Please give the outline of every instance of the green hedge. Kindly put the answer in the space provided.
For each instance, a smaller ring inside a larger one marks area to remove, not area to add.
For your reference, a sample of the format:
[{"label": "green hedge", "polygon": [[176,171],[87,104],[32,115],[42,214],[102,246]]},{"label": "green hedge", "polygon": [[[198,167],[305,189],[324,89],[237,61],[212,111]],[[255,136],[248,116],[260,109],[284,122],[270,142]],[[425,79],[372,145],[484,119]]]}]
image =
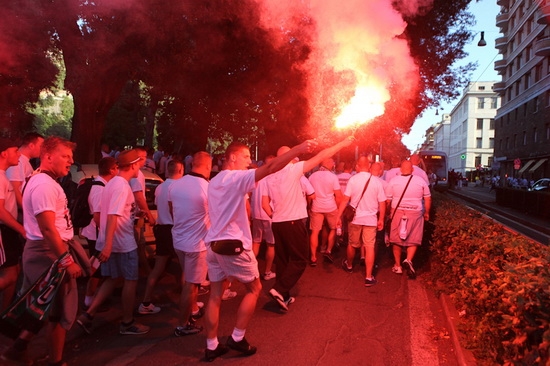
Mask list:
[{"label": "green hedge", "polygon": [[434,229],[431,240],[431,279],[437,290],[449,294],[461,316],[460,327],[466,338],[465,346],[473,351],[480,364],[487,365],[497,364],[514,365],[549,365],[550,324],[550,248],[508,231],[500,224],[441,195],[435,195],[434,206]]}]

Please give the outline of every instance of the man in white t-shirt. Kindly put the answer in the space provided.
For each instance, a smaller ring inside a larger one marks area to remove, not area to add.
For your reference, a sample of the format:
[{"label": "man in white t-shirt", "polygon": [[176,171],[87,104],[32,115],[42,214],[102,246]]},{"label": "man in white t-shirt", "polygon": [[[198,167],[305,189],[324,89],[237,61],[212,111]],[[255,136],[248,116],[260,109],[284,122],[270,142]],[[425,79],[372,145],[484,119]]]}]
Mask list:
[{"label": "man in white t-shirt", "polygon": [[93,300],[88,310],[79,316],[77,323],[90,335],[93,317],[105,299],[112,293],[120,279],[123,279],[122,298],[122,319],[119,330],[120,334],[143,334],[148,332],[150,328],[135,321],[133,316],[138,276],[138,260],[137,245],[134,233],[134,221],[136,209],[136,202],[129,181],[137,176],[141,165],[139,152],[135,150],[128,150],[121,153],[118,158],[119,173],[108,182],[102,193],[99,232],[98,239],[96,243],[97,257],[101,263],[100,270],[105,279]]},{"label": "man in white t-shirt", "polygon": [[227,346],[247,356],[256,353],[256,347],[251,346],[244,337],[248,323],[253,314],[262,287],[259,277],[257,261],[252,250],[252,240],[245,198],[255,187],[257,181],[281,169],[294,158],[303,153],[310,152],[317,144],[314,140],[308,140],[256,169],[248,169],[251,164],[250,150],[243,144],[234,142],[227,148],[225,168],[212,179],[208,188],[208,209],[211,225],[206,237],[207,250],[208,275],[211,282],[210,298],[206,310],[205,321],[207,337],[207,346],[204,359],[211,361],[227,352],[229,348],[219,343],[217,334],[224,284],[227,279],[231,278],[244,284],[246,292],[238,308],[235,327],[227,342]]},{"label": "man in white t-shirt", "polygon": [[[115,158],[108,156],[102,158],[98,164],[98,175],[94,180],[103,184],[95,184],[91,187],[88,198],[88,203],[93,216],[89,225],[85,227],[81,230],[81,235],[85,237],[88,243],[89,252],[91,256],[96,256],[96,246],[99,224],[100,226],[101,198],[105,185],[114,177],[118,174],[118,165]],[[85,310],[90,306],[100,281],[101,277],[101,271],[95,271],[93,275],[89,278],[84,299],[84,306]]]},{"label": "man in white t-shirt", "polygon": [[20,155],[18,165],[11,167],[6,170],[6,174],[13,187],[18,207],[22,207],[22,196],[21,194],[25,180],[28,177],[33,173],[33,168],[29,160],[31,159],[40,157],[41,147],[44,141],[44,137],[37,133],[28,133],[23,137],[21,146],[19,148]]},{"label": "man in white t-shirt", "polygon": [[19,158],[18,146],[13,140],[0,137],[0,232],[1,236],[0,243],[0,292],[2,295],[2,301],[0,304],[0,312],[7,308],[12,301],[15,291],[16,284],[20,270],[19,262],[23,249],[23,243],[20,237],[25,237],[25,231],[23,227],[17,220],[17,205],[13,187],[6,176],[6,169],[11,166],[17,166]]},{"label": "man in white t-shirt", "polygon": [[[78,307],[78,295],[76,279],[82,275],[82,269],[69,253],[69,243],[75,235],[69,213],[67,197],[57,180],[69,174],[70,168],[73,163],[73,154],[76,144],[62,138],[53,136],[45,140],[42,145],[40,155],[40,172],[30,177],[26,184],[23,199],[24,226],[27,239],[22,256],[23,272],[24,277],[21,294],[36,283],[43,273],[48,270],[55,261],[59,260],[57,268],[64,269],[66,282],[62,283],[51,306],[45,335],[48,351],[48,362],[56,364],[62,361],[65,338],[75,319]],[[13,345],[2,355],[2,359],[21,362],[25,362],[25,353],[28,343],[40,330],[42,324],[36,324],[36,328],[28,326],[18,337]]]},{"label": "man in white t-shirt", "polygon": [[[389,241],[394,245],[392,249],[395,261],[392,271],[397,274],[401,274],[404,266],[410,279],[416,278],[416,272],[413,266],[413,260],[417,249],[422,243],[424,221],[429,221],[429,214],[431,207],[431,196],[429,185],[421,178],[413,174],[413,164],[409,161],[404,161],[401,166],[401,175],[391,180],[386,189],[387,202],[391,204],[391,210],[390,217],[392,217]],[[401,262],[402,247],[406,249],[406,258]]]},{"label": "man in white t-shirt", "polygon": [[182,281],[182,290],[180,298],[180,312],[177,326],[174,332],[175,336],[182,336],[195,334],[201,331],[202,327],[196,325],[195,321],[203,315],[203,309],[197,306],[198,291],[201,283],[205,281],[207,272],[205,236],[210,225],[208,213],[207,194],[210,173],[212,166],[212,156],[206,152],[197,152],[193,157],[192,169],[187,175],[173,183],[169,190],[167,199],[171,210],[174,225],[172,229],[173,246],[183,272]]},{"label": "man in white t-shirt", "polygon": [[339,217],[341,216],[346,206],[350,203],[352,207],[356,208],[356,214],[352,221],[348,225],[349,239],[347,248],[346,257],[342,262],[342,268],[349,273],[353,273],[353,260],[356,249],[365,248],[365,266],[366,270],[365,279],[365,286],[368,287],[375,285],[376,281],[373,275],[373,270],[375,258],[375,247],[377,230],[383,230],[386,205],[386,197],[384,191],[384,186],[381,179],[369,173],[370,162],[367,157],[363,156],[358,159],[356,166],[357,173],[349,179],[343,198],[339,206]]},{"label": "man in white t-shirt", "polygon": [[428,186],[430,186],[430,182],[426,172],[424,168],[424,163],[421,158],[419,154],[415,154],[411,155],[410,160],[413,166],[413,170],[412,174],[418,176],[424,180]]},{"label": "man in white t-shirt", "polygon": [[[289,164],[283,169],[267,178],[268,190],[267,194],[273,205],[272,224],[276,244],[275,263],[277,270],[276,283],[269,292],[270,296],[276,301],[281,310],[288,311],[288,307],[295,299],[290,296],[290,291],[301,277],[307,265],[309,252],[308,235],[306,226],[307,212],[306,202],[303,198],[304,193],[300,182],[304,173],[309,171],[326,159],[332,156],[343,148],[349,146],[354,141],[351,136],[331,147],[327,148],[308,160]],[[290,149],[285,146],[278,149],[277,155],[280,156]]]},{"label": "man in white t-shirt", "polygon": [[320,168],[308,178],[315,191],[316,198],[313,200],[310,215],[310,256],[310,265],[316,266],[317,262],[316,254],[319,242],[319,235],[326,221],[328,234],[323,233],[323,241],[321,251],[324,255],[325,259],[332,263],[334,260],[332,256],[332,249],[335,243],[336,233],[336,227],[338,220],[338,205],[342,198],[342,194],[338,178],[332,171],[334,167],[335,163],[332,157],[322,160]]}]

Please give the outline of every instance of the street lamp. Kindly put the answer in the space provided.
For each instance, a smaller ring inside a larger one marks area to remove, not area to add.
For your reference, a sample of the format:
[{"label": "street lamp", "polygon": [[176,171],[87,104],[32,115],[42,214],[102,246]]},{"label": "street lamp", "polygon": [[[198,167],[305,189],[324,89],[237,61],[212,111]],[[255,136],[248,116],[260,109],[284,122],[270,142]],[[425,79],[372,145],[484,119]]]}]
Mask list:
[{"label": "street lamp", "polygon": [[484,38],[484,31],[480,31],[481,37],[477,45],[479,47],[483,47],[487,45],[487,43]]}]

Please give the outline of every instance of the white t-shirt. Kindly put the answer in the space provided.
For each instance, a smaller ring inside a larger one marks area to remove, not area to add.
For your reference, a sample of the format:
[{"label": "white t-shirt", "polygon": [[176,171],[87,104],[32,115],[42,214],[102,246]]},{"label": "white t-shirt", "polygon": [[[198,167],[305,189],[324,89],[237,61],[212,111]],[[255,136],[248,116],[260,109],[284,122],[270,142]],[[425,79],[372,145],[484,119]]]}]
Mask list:
[{"label": "white t-shirt", "polygon": [[430,184],[429,179],[426,172],[422,169],[419,167],[415,165],[413,165],[413,170],[412,174],[421,178],[429,185]]},{"label": "white t-shirt", "polygon": [[17,219],[17,206],[13,187],[8,179],[4,170],[0,170],[0,199],[4,199],[4,208],[11,214],[13,218]]},{"label": "white t-shirt", "polygon": [[[367,172],[358,172],[349,179],[344,195],[350,198],[350,204],[356,208],[356,214],[352,223],[357,225],[370,226],[377,226],[377,214],[379,207],[379,202],[386,202],[386,197],[382,180],[377,177],[371,177],[371,174]],[[362,198],[361,195],[369,178],[370,178],[369,184]]]},{"label": "white t-shirt", "polygon": [[337,210],[337,207],[335,199],[335,190],[341,190],[338,178],[334,173],[325,169],[321,169],[313,173],[309,178],[309,180],[315,190],[315,198],[313,201],[311,209],[312,212],[328,213]]},{"label": "white t-shirt", "polygon": [[157,187],[155,191],[155,204],[157,207],[157,218],[156,223],[160,225],[173,225],[173,221],[168,203],[169,199],[169,191],[171,188],[171,186],[176,180],[169,178],[159,185]]},{"label": "white t-shirt", "polygon": [[[399,209],[418,211],[423,211],[423,197],[427,197],[431,196],[428,184],[420,177],[412,175],[412,178],[399,205]],[[386,195],[388,200],[392,199],[391,207],[395,209],[408,181],[411,176],[398,176],[390,181],[386,189]]]},{"label": "white t-shirt", "polygon": [[108,215],[116,215],[118,218],[113,240],[112,249],[112,253],[124,253],[129,252],[137,248],[136,241],[134,235],[134,221],[136,209],[136,205],[133,193],[127,180],[119,176],[114,176],[107,184],[104,189],[101,202],[100,223],[100,227],[99,236],[96,245],[96,249],[100,251],[104,248],[105,242],[105,231]]},{"label": "white t-shirt", "polygon": [[210,227],[210,219],[208,213],[208,207],[207,198],[209,182],[205,178],[196,176],[191,173],[173,182],[169,189],[168,195],[168,199],[172,204],[174,219],[172,231],[173,242],[174,248],[186,252],[197,252],[206,250],[205,239],[207,232]]},{"label": "white t-shirt", "polygon": [[393,168],[384,172],[383,178],[386,182],[390,182],[394,177],[399,176],[401,175],[401,171],[399,167],[395,168]]},{"label": "white t-shirt", "polygon": [[262,197],[264,192],[267,192],[267,183],[266,178],[262,178],[257,184],[255,189],[253,190],[251,198],[251,210],[252,218],[262,220],[271,221],[271,219],[262,207]]},{"label": "white t-shirt", "polygon": [[37,173],[28,180],[23,196],[24,227],[26,232],[27,239],[32,240],[42,240],[44,239],[37,222],[36,215],[47,211],[55,212],[55,226],[62,240],[66,241],[72,239],[74,235],[72,221],[71,222],[68,206],[68,201],[61,185],[48,175],[44,173]]},{"label": "white t-shirt", "polygon": [[307,218],[308,214],[304,194],[300,180],[303,175],[304,163],[305,162],[301,161],[293,164],[291,163],[281,170],[267,177],[268,195],[270,197],[274,211],[273,214],[272,222],[283,222],[297,220]]},{"label": "white t-shirt", "polygon": [[309,196],[315,193],[315,191],[309,180],[303,175],[300,178],[300,183],[302,190],[304,198],[304,200],[306,196]]},{"label": "white t-shirt", "polygon": [[244,249],[248,250],[252,250],[252,238],[245,201],[247,194],[255,188],[255,169],[248,170],[224,170],[217,174],[210,182],[208,189],[208,210],[210,217],[211,226],[205,239],[207,243],[218,240],[235,239],[242,241]]},{"label": "white t-shirt", "polygon": [[[101,212],[101,199],[104,188],[104,186],[98,185],[92,185],[89,194],[88,198],[88,202],[90,209],[90,213],[92,214]],[[90,224],[82,229],[81,234],[86,238],[90,240],[97,240],[97,235],[96,224],[92,217]],[[105,185],[108,183],[100,176],[98,176],[93,180],[101,182]]]},{"label": "white t-shirt", "polygon": [[20,189],[22,190],[26,178],[30,176],[33,172],[32,166],[28,157],[24,155],[20,155],[18,165],[10,167],[5,171],[9,181],[17,181],[22,183]]},{"label": "white t-shirt", "polygon": [[352,175],[352,174],[347,172],[343,172],[339,174],[337,174],[337,177],[339,182],[342,193],[346,191],[346,187],[348,182]]}]

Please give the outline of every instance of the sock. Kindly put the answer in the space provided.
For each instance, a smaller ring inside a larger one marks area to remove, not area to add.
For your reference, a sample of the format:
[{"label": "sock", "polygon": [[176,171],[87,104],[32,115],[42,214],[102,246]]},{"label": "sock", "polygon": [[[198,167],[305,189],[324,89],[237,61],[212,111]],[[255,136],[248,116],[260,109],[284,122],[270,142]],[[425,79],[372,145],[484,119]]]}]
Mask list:
[{"label": "sock", "polygon": [[88,308],[91,304],[93,299],[93,296],[85,296],[84,303]]},{"label": "sock", "polygon": [[144,307],[148,307],[151,303],[152,302],[142,302],[142,304]]},{"label": "sock", "polygon": [[244,338],[245,332],[247,330],[243,330],[236,328],[235,327],[232,333],[232,337],[235,342],[239,342]]},{"label": "sock", "polygon": [[216,349],[218,346],[219,342],[217,337],[213,338],[207,338],[206,342],[207,344],[207,349],[212,350],[216,350]]},{"label": "sock", "polygon": [[29,341],[24,339],[18,338],[17,338],[14,343],[13,346],[14,349],[19,352],[22,352],[26,350],[29,343]]}]

